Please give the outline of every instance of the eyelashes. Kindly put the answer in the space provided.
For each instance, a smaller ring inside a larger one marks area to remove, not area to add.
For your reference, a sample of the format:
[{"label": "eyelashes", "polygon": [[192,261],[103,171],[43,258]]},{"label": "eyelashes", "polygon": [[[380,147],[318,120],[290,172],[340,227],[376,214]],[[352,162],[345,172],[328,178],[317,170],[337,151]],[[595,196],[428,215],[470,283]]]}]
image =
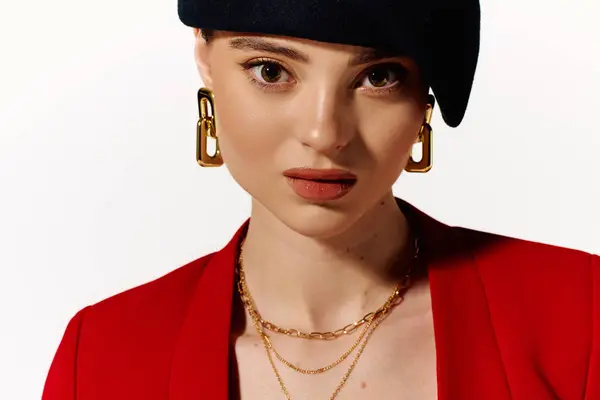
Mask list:
[{"label": "eyelashes", "polygon": [[[388,95],[398,91],[403,87],[408,75],[408,70],[401,64],[397,62],[389,62],[375,65],[368,68],[359,74],[352,85],[352,88],[371,95]],[[288,89],[296,83],[292,73],[281,63],[275,60],[267,58],[257,58],[240,64],[252,84],[267,92],[273,92],[284,91]]]},{"label": "eyelashes", "polygon": [[403,84],[406,80],[408,72],[403,66],[397,63],[388,63],[386,64],[380,64],[369,68],[363,75],[362,81],[360,82],[359,87],[363,87],[380,90],[389,90]]},{"label": "eyelashes", "polygon": [[[295,82],[292,76],[282,64],[274,60],[268,59],[254,59],[241,64],[251,82],[260,88],[266,91],[276,91],[284,89]],[[282,77],[288,80],[281,82]]]}]

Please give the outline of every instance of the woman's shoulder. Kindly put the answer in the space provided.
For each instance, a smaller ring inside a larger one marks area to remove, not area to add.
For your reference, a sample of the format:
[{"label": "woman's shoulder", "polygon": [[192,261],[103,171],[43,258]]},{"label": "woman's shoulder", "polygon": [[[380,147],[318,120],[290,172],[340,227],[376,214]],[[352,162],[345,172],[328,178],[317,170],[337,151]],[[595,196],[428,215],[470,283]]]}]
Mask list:
[{"label": "woman's shoulder", "polygon": [[526,326],[534,325],[541,327],[563,331],[564,326],[581,327],[589,327],[589,323],[595,320],[600,324],[600,315],[597,311],[600,307],[600,257],[583,251],[461,228],[451,228],[463,249],[460,253],[463,261],[458,263],[472,271],[483,290],[481,292],[488,304],[491,314],[508,318],[517,318]]},{"label": "woman's shoulder", "polygon": [[503,321],[513,327],[517,323],[531,330],[532,337],[536,336],[533,331],[538,331],[543,338],[555,337],[564,340],[568,338],[574,339],[573,333],[581,332],[591,333],[593,324],[600,323],[600,257],[583,251],[493,234],[458,228],[456,231],[468,248],[469,259],[479,279],[492,316],[498,321]]},{"label": "woman's shoulder", "polygon": [[[167,375],[162,367],[170,365],[175,346],[190,305],[208,261],[212,258],[212,254],[186,264],[159,278],[115,295],[80,310],[69,322],[50,368],[44,391],[44,399],[70,398],[74,385],[73,376],[78,376],[78,383],[85,381],[85,385],[78,385],[78,392],[91,393],[89,398],[113,398],[116,386],[123,389],[122,398],[128,397],[128,393],[147,393],[143,397],[148,398],[164,389],[164,383]],[[130,374],[131,370],[139,373]]]},{"label": "woman's shoulder", "polygon": [[456,231],[468,248],[470,256],[484,285],[491,296],[505,297],[508,293],[518,298],[550,303],[557,302],[561,304],[559,309],[584,303],[592,306],[592,299],[598,299],[600,295],[600,257],[583,251],[499,235],[460,228]]},{"label": "woman's shoulder", "polygon": [[202,275],[205,267],[215,253],[211,253],[188,263],[173,270],[151,281],[139,285],[116,294],[100,301],[91,307],[109,312],[114,308],[122,309],[129,304],[134,307],[138,307],[158,302],[163,304],[170,301],[179,302],[185,302],[187,298],[193,294],[198,282]]},{"label": "woman's shoulder", "polygon": [[174,334],[184,319],[190,302],[195,293],[205,268],[214,253],[212,253],[188,263],[158,278],[116,294],[84,308],[74,318],[80,319],[81,329],[81,336],[89,333],[94,337],[109,341],[112,336],[121,336],[125,332],[131,332],[132,338],[140,332],[162,332],[166,334],[170,331]]},{"label": "woman's shoulder", "polygon": [[[452,228],[470,250],[463,253],[469,259],[462,264],[471,266],[478,288],[469,293],[470,299],[478,299],[485,304],[486,314],[494,329],[497,344],[509,369],[516,374],[526,371],[542,374],[554,387],[557,393],[570,393],[575,388],[585,388],[588,375],[587,393],[600,393],[600,387],[589,379],[600,370],[600,354],[596,350],[600,344],[600,259],[597,255],[568,248],[459,228]],[[565,395],[560,398],[583,398]]]},{"label": "woman's shoulder", "polygon": [[521,273],[544,273],[549,274],[556,273],[563,276],[569,274],[591,274],[595,268],[600,268],[600,257],[584,251],[548,244],[463,228],[453,228],[454,232],[468,248],[474,259],[478,264],[500,270],[499,272],[506,272],[510,270],[517,270]]}]

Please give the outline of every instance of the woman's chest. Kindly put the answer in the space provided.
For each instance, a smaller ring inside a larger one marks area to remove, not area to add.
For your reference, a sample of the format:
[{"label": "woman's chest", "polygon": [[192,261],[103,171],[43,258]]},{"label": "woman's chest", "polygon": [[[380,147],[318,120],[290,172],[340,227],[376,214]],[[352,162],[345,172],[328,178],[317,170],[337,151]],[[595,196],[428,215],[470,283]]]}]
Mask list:
[{"label": "woman's chest", "polygon": [[[311,374],[301,373],[281,361],[273,351],[268,351],[257,336],[242,337],[236,340],[231,365],[233,374],[230,381],[231,397],[235,399],[286,399],[286,390],[290,399],[330,399],[335,392],[335,399],[346,400],[371,398],[382,399],[410,399],[435,400],[437,396],[436,363],[435,345],[431,315],[404,321],[389,320],[389,324],[383,324],[365,341],[360,344],[339,364],[323,373]],[[303,342],[295,338],[273,338],[272,343],[280,358],[301,369],[317,369],[334,363],[350,350],[361,334],[357,332],[357,336],[339,341]]]}]

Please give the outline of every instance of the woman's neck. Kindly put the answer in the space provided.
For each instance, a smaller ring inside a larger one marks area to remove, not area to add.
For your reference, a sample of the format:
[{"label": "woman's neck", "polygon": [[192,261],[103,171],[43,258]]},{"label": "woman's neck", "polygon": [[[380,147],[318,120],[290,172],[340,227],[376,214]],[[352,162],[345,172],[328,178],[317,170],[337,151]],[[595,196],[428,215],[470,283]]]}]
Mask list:
[{"label": "woman's neck", "polygon": [[327,239],[308,238],[292,230],[257,202],[253,203],[252,214],[243,250],[244,268],[249,289],[258,310],[264,318],[281,326],[308,331],[329,331],[346,325],[381,306],[392,292],[402,272],[398,267],[398,258],[407,259],[413,251],[408,224],[391,193],[341,234]]}]

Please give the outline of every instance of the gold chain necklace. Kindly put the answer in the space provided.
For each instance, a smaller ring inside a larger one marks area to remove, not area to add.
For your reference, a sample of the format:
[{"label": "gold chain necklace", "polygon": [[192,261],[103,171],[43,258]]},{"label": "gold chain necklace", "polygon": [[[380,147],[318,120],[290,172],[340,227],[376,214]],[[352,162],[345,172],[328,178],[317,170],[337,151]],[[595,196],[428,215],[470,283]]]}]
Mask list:
[{"label": "gold chain necklace", "polygon": [[[325,368],[328,370],[336,366],[348,357],[356,348],[362,339],[363,340],[352,362],[331,396],[329,400],[334,400],[344,386],[359,360],[372,334],[375,330],[388,314],[391,309],[403,301],[403,295],[410,286],[410,277],[412,262],[411,262],[404,278],[390,297],[384,306],[374,313],[367,321],[362,322],[367,324],[358,341],[353,345],[352,349],[343,355],[343,359],[339,359],[331,365]],[[239,272],[238,289],[244,305],[251,317],[255,328],[262,340],[270,365],[287,400],[292,400],[289,392],[276,366],[272,356],[272,351],[280,361],[289,367],[303,373],[313,374],[322,369],[312,370],[304,370],[293,365],[280,357],[273,347],[267,335],[261,327],[261,319],[254,305],[249,291],[246,285],[242,257],[242,252],[240,249],[240,256],[238,260]],[[412,261],[417,258],[419,248],[417,239],[415,241],[415,255]]]},{"label": "gold chain necklace", "polygon": [[[400,283],[395,289],[392,295],[389,297],[384,305],[370,317],[364,329],[349,350],[339,357],[332,363],[324,367],[313,369],[306,369],[298,367],[287,360],[274,348],[268,335],[261,329],[260,333],[264,342],[266,342],[269,351],[271,351],[279,361],[287,367],[303,374],[313,375],[323,373],[335,367],[347,359],[356,349],[367,335],[374,321],[385,315],[394,307],[398,304],[398,300],[401,294],[406,288],[405,284]],[[245,281],[245,277],[242,263],[240,263],[238,289],[241,299],[252,318],[257,320],[258,325],[261,325],[260,320],[260,315],[255,306]]]},{"label": "gold chain necklace", "polygon": [[[384,318],[382,315],[379,319],[373,321],[373,324],[367,334],[354,359],[330,398],[330,400],[334,400],[346,383],[358,362],[360,357],[362,354],[371,335]],[[257,331],[263,340],[263,344],[265,348],[270,365],[287,400],[292,400],[288,390],[275,364],[267,343],[264,338],[264,333],[258,324],[257,317],[252,317],[254,326]]]},{"label": "gold chain necklace", "polygon": [[[362,326],[371,322],[377,315],[383,313],[387,303],[387,301],[380,308],[373,312],[368,313],[360,319],[337,330],[324,332],[303,332],[297,329],[283,328],[263,318],[257,310],[256,314],[260,324],[263,328],[273,332],[286,335],[292,337],[307,339],[332,340],[345,335],[349,335],[355,332]],[[410,276],[412,264],[419,256],[420,250],[419,241],[416,237],[413,242],[414,249],[412,258],[408,264],[404,279],[398,287],[392,296],[396,295],[396,292],[401,289],[402,285],[406,286],[409,284],[408,280]],[[239,265],[243,263],[243,255],[241,250],[243,247],[243,242],[241,243],[238,261]]]}]

